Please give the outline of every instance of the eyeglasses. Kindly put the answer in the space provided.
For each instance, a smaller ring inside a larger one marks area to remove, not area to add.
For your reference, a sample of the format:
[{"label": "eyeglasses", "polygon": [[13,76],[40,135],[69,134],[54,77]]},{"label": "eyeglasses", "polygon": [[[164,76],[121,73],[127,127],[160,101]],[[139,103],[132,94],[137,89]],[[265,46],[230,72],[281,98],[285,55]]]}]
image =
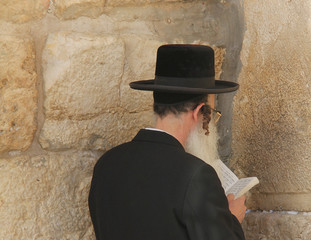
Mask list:
[{"label": "eyeglasses", "polygon": [[209,105],[209,108],[213,111],[214,115],[214,119],[215,125],[217,123],[222,115],[221,112],[213,108],[212,109]]},{"label": "eyeglasses", "polygon": [[213,111],[214,114],[213,115],[214,122],[216,125],[222,115],[221,112],[213,108],[206,104],[204,105],[203,105],[201,109],[203,116],[205,119],[208,118],[212,111]]}]

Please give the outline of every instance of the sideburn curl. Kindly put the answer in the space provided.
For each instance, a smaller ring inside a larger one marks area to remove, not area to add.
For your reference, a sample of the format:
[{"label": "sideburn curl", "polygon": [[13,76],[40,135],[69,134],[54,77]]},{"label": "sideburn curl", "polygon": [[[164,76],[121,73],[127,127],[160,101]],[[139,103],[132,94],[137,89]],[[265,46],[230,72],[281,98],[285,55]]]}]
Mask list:
[{"label": "sideburn curl", "polygon": [[205,135],[208,136],[209,134],[209,123],[211,119],[211,113],[212,111],[210,106],[208,105],[203,105],[201,109],[201,111],[203,115],[203,126],[202,126],[205,131]]}]

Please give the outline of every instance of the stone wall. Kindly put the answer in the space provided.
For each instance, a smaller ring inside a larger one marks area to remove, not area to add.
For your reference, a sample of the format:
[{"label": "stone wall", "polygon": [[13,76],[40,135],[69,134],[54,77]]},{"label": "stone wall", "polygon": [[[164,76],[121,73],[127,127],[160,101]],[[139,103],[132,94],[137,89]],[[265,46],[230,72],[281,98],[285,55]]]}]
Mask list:
[{"label": "stone wall", "polygon": [[[258,212],[251,213],[247,218],[244,226],[247,230],[249,239],[310,239],[311,225],[311,218],[302,212],[311,212],[311,137],[311,96],[310,87],[311,45],[309,40],[311,36],[311,1],[285,1],[281,0],[265,1],[244,0],[244,6],[246,30],[241,53],[241,72],[239,77],[240,89],[235,97],[234,106],[233,129],[233,152],[232,165],[240,175],[257,176],[261,184],[253,190],[248,202],[249,207],[256,210],[267,210],[265,214]],[[270,210],[279,211],[289,210],[299,212],[294,215],[277,212],[270,213]]]},{"label": "stone wall", "polygon": [[[236,81],[238,74],[239,54],[242,42],[243,9],[239,0],[231,1],[210,0],[206,1],[158,0],[147,1],[137,0],[118,1],[106,0],[5,0],[0,3],[0,192],[0,239],[15,240],[32,239],[36,240],[55,239],[95,239],[88,212],[87,197],[94,164],[101,154],[115,145],[131,139],[140,127],[152,126],[151,93],[131,90],[128,85],[129,81],[153,78],[157,47],[164,43],[197,43],[213,45],[216,51],[218,74]],[[230,121],[232,94],[228,97],[219,98],[219,108],[229,108],[225,119],[226,130],[223,135],[222,147],[225,157],[230,153]]]}]

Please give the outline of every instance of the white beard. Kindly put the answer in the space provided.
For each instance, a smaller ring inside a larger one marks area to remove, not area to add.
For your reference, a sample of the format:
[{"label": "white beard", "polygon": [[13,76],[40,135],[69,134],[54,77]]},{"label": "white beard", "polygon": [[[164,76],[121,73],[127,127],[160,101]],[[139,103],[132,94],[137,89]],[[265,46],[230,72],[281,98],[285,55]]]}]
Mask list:
[{"label": "white beard", "polygon": [[188,138],[187,139],[185,149],[187,152],[201,159],[214,168],[218,175],[219,177],[219,171],[217,166],[216,161],[219,157],[217,148],[217,144],[219,137],[218,137],[216,125],[215,126],[214,122],[212,118],[209,124],[209,135],[207,136],[205,135],[205,131],[202,127],[202,123],[198,123],[194,130],[191,131]]}]

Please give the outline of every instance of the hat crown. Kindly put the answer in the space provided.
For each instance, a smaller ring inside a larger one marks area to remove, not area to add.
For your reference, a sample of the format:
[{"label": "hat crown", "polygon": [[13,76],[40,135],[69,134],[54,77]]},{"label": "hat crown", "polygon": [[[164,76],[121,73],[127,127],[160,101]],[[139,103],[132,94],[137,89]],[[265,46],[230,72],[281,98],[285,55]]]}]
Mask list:
[{"label": "hat crown", "polygon": [[164,45],[159,48],[157,54],[157,59],[155,75],[164,77],[187,78],[215,77],[214,62],[214,52],[212,48],[207,46],[202,45],[178,44],[172,45]]},{"label": "hat crown", "polygon": [[184,44],[169,44],[158,47],[156,66],[155,77],[154,79],[131,82],[130,87],[134,89],[152,91],[188,94],[203,94],[208,93],[213,94],[231,92],[237,90],[239,86],[237,83],[231,81],[215,80],[214,56],[214,52],[212,48],[204,45]]}]

